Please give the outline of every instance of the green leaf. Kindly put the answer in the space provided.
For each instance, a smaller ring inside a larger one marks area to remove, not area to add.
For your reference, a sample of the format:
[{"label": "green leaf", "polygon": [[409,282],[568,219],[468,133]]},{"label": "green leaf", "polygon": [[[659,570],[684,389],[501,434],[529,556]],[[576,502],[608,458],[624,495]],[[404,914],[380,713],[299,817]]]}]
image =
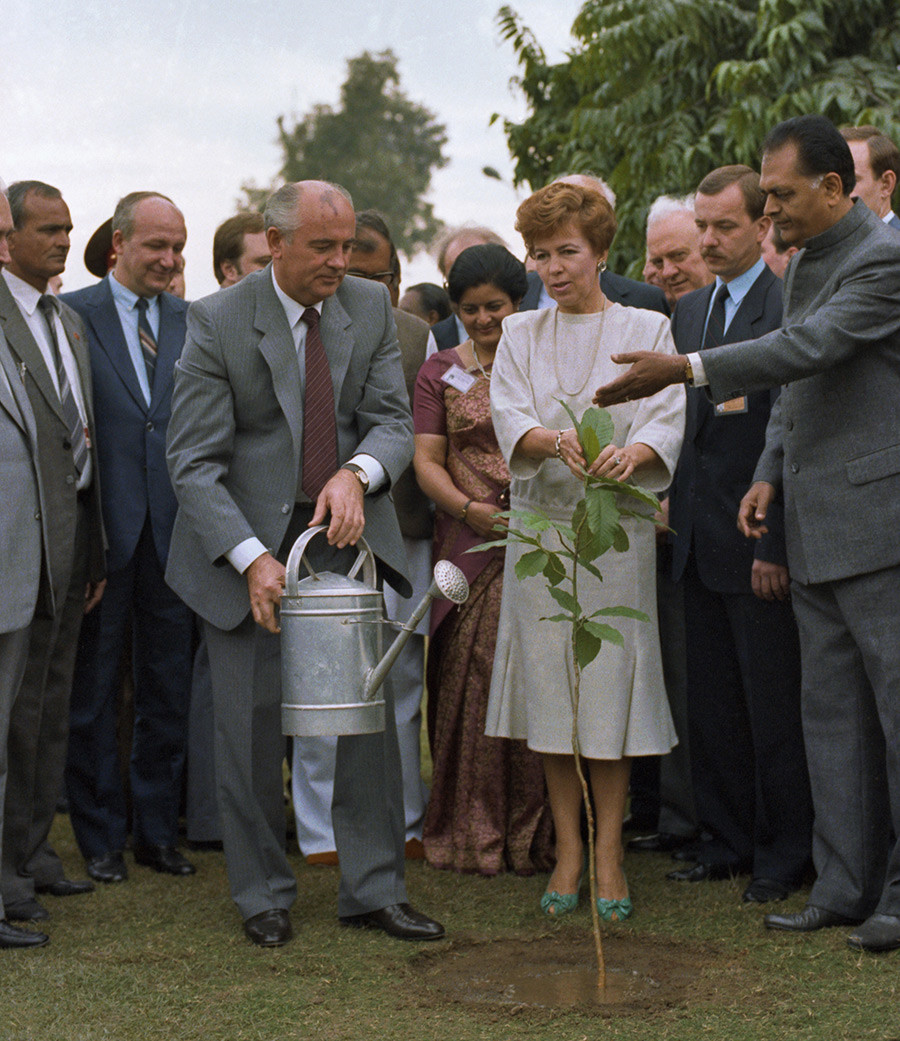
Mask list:
[{"label": "green leaf", "polygon": [[616,503],[616,495],[612,490],[594,486],[586,488],[585,495],[587,517],[595,540],[591,559],[595,559],[613,545],[619,523],[619,513]]},{"label": "green leaf", "polygon": [[532,577],[537,575],[543,570],[547,563],[548,555],[544,550],[540,549],[525,554],[515,563],[515,570],[517,577],[521,580],[527,577]]},{"label": "green leaf", "polygon": [[618,606],[616,607],[606,607],[592,613],[589,618],[601,616],[623,617],[645,622],[649,621],[649,617],[645,612],[625,606]]},{"label": "green leaf", "polygon": [[575,655],[579,668],[583,669],[596,658],[602,648],[602,640],[587,630],[586,625],[577,628],[575,635]]},{"label": "green leaf", "polygon": [[562,564],[558,554],[551,553],[543,570],[544,575],[551,586],[557,586],[566,576],[566,571]]},{"label": "green leaf", "polygon": [[626,532],[620,524],[614,533],[613,548],[618,552],[624,552],[629,549],[630,543]]},{"label": "green leaf", "polygon": [[[604,409],[596,407],[586,409],[581,422],[581,438],[588,466],[592,463],[604,448],[612,441],[614,430],[614,423],[609,413]],[[588,451],[589,441],[592,447],[590,455]]]},{"label": "green leaf", "polygon": [[551,587],[547,590],[559,605],[576,616],[580,616],[582,613],[578,602],[573,595],[565,590],[555,587]]},{"label": "green leaf", "polygon": [[624,638],[618,630],[611,626],[591,621],[584,621],[584,628],[593,636],[599,640],[613,643],[619,646],[624,646]]},{"label": "green leaf", "polygon": [[571,614],[557,614],[552,616],[541,617],[539,621],[564,622],[574,622],[575,620]]},{"label": "green leaf", "polygon": [[590,427],[583,425],[581,431],[580,443],[588,466],[590,466],[600,453],[601,447],[595,431]]}]

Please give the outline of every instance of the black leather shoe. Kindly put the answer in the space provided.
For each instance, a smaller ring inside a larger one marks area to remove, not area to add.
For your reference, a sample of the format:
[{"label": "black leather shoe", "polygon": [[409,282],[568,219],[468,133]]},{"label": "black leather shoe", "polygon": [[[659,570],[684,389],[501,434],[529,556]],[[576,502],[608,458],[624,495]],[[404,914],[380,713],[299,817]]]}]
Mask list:
[{"label": "black leather shoe", "polygon": [[5,904],[6,919],[11,922],[24,921],[42,921],[50,918],[49,911],[34,898]]},{"label": "black leather shoe", "polygon": [[438,922],[413,909],[408,903],[399,903],[376,910],[357,915],[339,917],[341,925],[359,928],[378,928],[395,938],[416,941],[428,941],[442,939],[445,935],[444,927]]},{"label": "black leather shoe", "polygon": [[900,917],[892,915],[874,913],[851,933],[846,942],[851,948],[874,952],[884,952],[900,948]]},{"label": "black leather shoe", "polygon": [[796,887],[775,879],[761,878],[754,878],[743,893],[742,901],[752,903],[763,903],[784,900],[792,893],[796,891]]},{"label": "black leather shoe", "polygon": [[289,916],[287,911],[283,909],[270,909],[244,920],[244,931],[248,938],[255,944],[262,947],[277,947],[285,944],[292,939],[293,933]]},{"label": "black leather shoe", "polygon": [[764,924],[766,928],[778,930],[798,932],[809,932],[828,927],[839,926],[858,925],[860,920],[842,915],[832,911],[811,905],[807,905],[802,911],[794,913],[778,914],[769,914],[764,917]]},{"label": "black leather shoe", "polygon": [[48,884],[35,886],[36,892],[40,894],[47,894],[56,897],[63,897],[83,894],[93,892],[95,887],[92,882],[86,880],[77,881],[64,878]]},{"label": "black leather shoe", "polygon": [[626,845],[628,850],[639,852],[648,852],[671,853],[692,842],[692,837],[677,835],[665,832],[658,832],[648,835],[636,837],[629,840]]},{"label": "black leather shoe", "polygon": [[128,873],[121,851],[110,851],[100,856],[91,858],[86,861],[86,869],[89,876],[96,881],[104,883],[114,883],[121,882],[127,879]]},{"label": "black leather shoe", "polygon": [[49,941],[49,936],[40,932],[34,932],[22,929],[10,924],[7,920],[0,920],[0,949],[23,948],[32,948],[46,945]]},{"label": "black leather shoe", "polygon": [[698,863],[688,867],[677,869],[667,873],[666,878],[671,881],[684,882],[717,881],[731,878],[736,873],[736,869],[727,865]]},{"label": "black leather shoe", "polygon": [[158,872],[181,876],[194,874],[196,870],[195,866],[182,855],[175,847],[165,846],[134,847],[134,856],[136,863],[154,868]]}]

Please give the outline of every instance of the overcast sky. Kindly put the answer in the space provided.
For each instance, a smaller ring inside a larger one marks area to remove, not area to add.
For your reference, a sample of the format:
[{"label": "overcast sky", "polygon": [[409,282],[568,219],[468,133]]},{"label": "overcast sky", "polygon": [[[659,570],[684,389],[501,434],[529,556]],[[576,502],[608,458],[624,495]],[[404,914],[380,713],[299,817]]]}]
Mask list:
[{"label": "overcast sky", "polygon": [[[523,101],[508,85],[517,71],[511,46],[500,41],[494,17],[503,0],[452,0],[445,4],[406,0],[380,5],[367,0],[121,0],[114,4],[97,0],[7,0],[0,6],[3,43],[0,78],[0,176],[8,182],[31,177],[61,188],[76,224],[64,288],[74,289],[93,282],[82,263],[84,246],[93,230],[110,215],[117,199],[131,190],[152,189],[170,195],[185,213],[188,230],[186,278],[189,299],[216,289],[210,261],[214,227],[233,212],[243,180],[267,183],[279,167],[275,119],[280,113],[302,115],[315,103],[336,104],[349,57],[390,48],[398,55],[401,86],[410,98],[430,108],[448,126],[450,163],[434,177],[430,196],[438,216],[450,224],[473,220],[497,228],[520,256],[523,249],[512,228],[517,197],[510,185],[484,178],[480,168],[493,165],[509,181],[512,169],[501,125],[487,126],[493,111],[518,120],[526,113]],[[552,60],[561,60],[572,41],[568,31],[580,7],[578,0],[513,0]],[[425,256],[410,266],[403,281],[438,280],[434,264]]]}]

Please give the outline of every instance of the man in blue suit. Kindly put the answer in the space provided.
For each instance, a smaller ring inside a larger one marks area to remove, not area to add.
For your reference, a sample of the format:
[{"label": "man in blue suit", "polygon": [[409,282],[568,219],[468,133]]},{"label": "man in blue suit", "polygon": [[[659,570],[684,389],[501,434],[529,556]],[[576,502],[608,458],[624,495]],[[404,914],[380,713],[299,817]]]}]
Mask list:
[{"label": "man in blue suit", "polygon": [[[712,837],[692,853],[697,862],[668,874],[674,881],[699,881],[751,870],[753,876],[743,900],[760,903],[782,899],[798,887],[811,856],[812,810],[800,715],[800,661],[798,636],[789,600],[789,582],[780,503],[769,511],[769,532],[758,543],[743,538],[734,523],[743,493],[752,479],[777,391],[761,390],[715,406],[699,388],[689,388],[686,436],[670,497],[670,525],[674,531],[672,578],[683,586],[685,606],[688,734],[695,801],[700,827]],[[781,326],[782,285],[761,259],[761,244],[769,226],[757,172],[737,164],[716,169],[701,182],[694,201],[700,251],[716,282],[679,299],[671,326],[678,351],[753,339]]]},{"label": "man in blue suit", "polygon": [[134,855],[137,862],[174,875],[191,874],[195,868],[175,849],[181,776],[184,760],[191,671],[191,613],[163,580],[177,505],[165,463],[165,441],[171,401],[173,369],[183,347],[187,304],[164,291],[185,247],[186,233],[183,215],[167,197],[151,192],[134,192],[119,200],[112,221],[116,267],[97,285],[65,296],[83,320],[88,333],[94,386],[100,476],[103,489],[103,515],[108,541],[108,588],[102,611],[95,611],[82,628],[71,700],[70,739],[66,778],[73,829],[92,878],[113,883],[128,877],[122,854],[129,828],[116,742],[116,705],[120,687],[119,662],[130,623],[133,642],[135,719],[130,767]]}]

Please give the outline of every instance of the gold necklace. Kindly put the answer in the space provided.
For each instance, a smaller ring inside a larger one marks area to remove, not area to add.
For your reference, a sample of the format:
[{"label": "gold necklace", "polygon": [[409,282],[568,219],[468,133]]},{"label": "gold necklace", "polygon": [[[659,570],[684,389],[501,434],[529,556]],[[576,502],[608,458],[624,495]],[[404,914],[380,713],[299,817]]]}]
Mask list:
[{"label": "gold necklace", "polygon": [[[557,348],[554,352],[554,368],[558,386],[563,391],[565,395],[571,398],[577,398],[584,390],[593,373],[593,356],[589,358],[588,371],[581,385],[576,389],[570,389],[566,387],[560,374],[558,353],[559,335],[558,321],[560,313],[558,307],[554,319],[554,338]],[[605,314],[608,302],[605,296],[600,310],[601,318],[597,335],[597,347],[601,343],[605,322]]]}]

